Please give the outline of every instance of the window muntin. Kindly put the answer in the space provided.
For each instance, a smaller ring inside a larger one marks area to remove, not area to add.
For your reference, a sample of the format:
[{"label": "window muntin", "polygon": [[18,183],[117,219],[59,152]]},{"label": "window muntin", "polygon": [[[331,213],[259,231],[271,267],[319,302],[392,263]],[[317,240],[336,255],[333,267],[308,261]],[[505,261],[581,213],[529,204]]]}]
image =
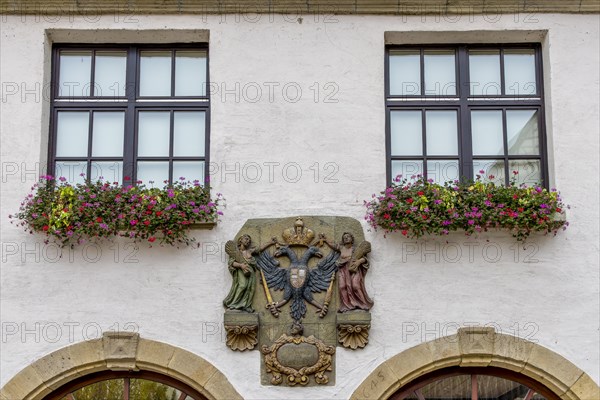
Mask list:
[{"label": "window muntin", "polygon": [[49,156],[49,170],[51,174],[64,177],[72,183],[84,182],[84,177],[94,181],[99,178],[120,184],[141,181],[161,188],[165,180],[172,182],[180,177],[205,182],[208,144],[209,109],[207,65],[208,51],[204,45],[180,45],[167,48],[143,45],[105,46],[85,46],[61,45],[54,48],[51,141]]},{"label": "window muntin", "polygon": [[533,184],[541,182],[547,186],[547,168],[543,114],[543,101],[540,48],[536,45],[520,46],[476,46],[461,45],[445,47],[413,46],[387,47],[386,78],[386,93],[388,152],[388,182],[400,174],[408,178],[419,173],[439,183],[460,178],[473,179],[483,170],[484,179],[507,185],[513,177],[519,183]]}]

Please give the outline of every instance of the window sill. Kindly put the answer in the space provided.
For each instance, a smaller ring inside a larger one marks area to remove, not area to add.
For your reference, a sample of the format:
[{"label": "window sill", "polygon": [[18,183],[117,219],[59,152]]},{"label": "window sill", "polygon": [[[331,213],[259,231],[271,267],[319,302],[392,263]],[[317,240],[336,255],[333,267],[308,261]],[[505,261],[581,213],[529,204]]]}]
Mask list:
[{"label": "window sill", "polygon": [[214,228],[217,224],[216,222],[199,222],[197,223],[193,223],[189,225],[190,230],[213,230]]}]

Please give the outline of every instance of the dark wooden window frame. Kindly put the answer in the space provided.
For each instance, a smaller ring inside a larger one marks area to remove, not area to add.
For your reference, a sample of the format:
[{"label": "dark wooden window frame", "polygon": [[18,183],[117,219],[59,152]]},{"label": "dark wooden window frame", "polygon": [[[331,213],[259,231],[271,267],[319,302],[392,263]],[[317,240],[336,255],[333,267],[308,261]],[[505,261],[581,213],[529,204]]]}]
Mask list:
[{"label": "dark wooden window frame", "polygon": [[[426,374],[416,379],[400,388],[388,398],[391,400],[402,400],[406,397],[412,395],[417,391],[417,398],[420,394],[419,390],[430,383],[450,377],[462,375],[469,375],[474,376],[483,375],[497,377],[517,382],[529,388],[531,397],[535,393],[540,394],[548,400],[560,400],[559,396],[539,382],[531,378],[520,373],[497,367],[460,367],[456,366],[442,369]],[[475,386],[477,381],[475,377]]]},{"label": "dark wooden window frame", "polygon": [[[505,184],[508,185],[512,175],[508,168],[508,160],[539,160],[541,180],[544,186],[548,188],[548,172],[547,145],[544,106],[544,91],[541,48],[540,44],[457,44],[445,45],[386,45],[385,58],[386,153],[386,178],[388,183],[392,181],[392,160],[415,160],[423,163],[423,174],[427,178],[427,160],[459,159],[459,175],[462,179],[473,180],[473,160],[500,160],[504,162]],[[458,156],[428,156],[426,146],[425,110],[458,110]],[[473,156],[470,110],[502,110],[504,154],[496,156]],[[508,155],[506,124],[506,110],[518,110],[521,109],[537,109],[539,136],[539,154],[529,155]],[[400,156],[391,154],[391,112],[400,110],[422,110],[422,120],[423,152],[422,156]],[[500,56],[501,96],[470,95],[469,78],[469,63],[468,54],[469,50],[499,50]],[[425,95],[424,74],[424,54],[425,50],[455,50],[456,95],[449,96],[437,95]],[[504,51],[517,49],[534,50],[536,82],[536,93],[532,95],[513,95],[505,93]],[[419,50],[420,54],[421,95],[390,95],[390,69],[389,64],[390,52],[395,50]]]},{"label": "dark wooden window frame", "polygon": [[[169,182],[173,181],[173,161],[203,161],[205,166],[204,171],[204,182],[207,182],[209,174],[210,124],[209,75],[209,52],[207,44],[200,43],[172,44],[54,44],[52,54],[52,71],[50,129],[48,157],[48,173],[55,176],[55,163],[62,161],[87,162],[86,180],[91,177],[91,163],[96,161],[123,162],[122,185],[134,184],[137,180],[136,161],[169,161]],[[167,111],[171,112],[170,129],[170,154],[165,157],[137,157],[138,117],[140,111]],[[59,111],[87,111],[91,113],[88,131],[88,157],[56,157],[57,115]],[[124,141],[123,157],[91,157],[93,113],[103,111],[121,111],[125,113]],[[173,156],[173,114],[177,111],[205,111],[205,156],[191,157]],[[69,50],[92,51],[90,96],[59,96],[60,50]],[[126,70],[125,97],[106,96],[102,97],[94,96],[95,51],[123,51],[127,53]],[[205,96],[175,96],[175,53],[179,50],[195,50],[207,52]],[[140,96],[140,51],[171,51],[171,96]]]},{"label": "dark wooden window frame", "polygon": [[[124,379],[125,387],[128,387],[129,379],[143,379],[161,383],[173,387],[183,393],[179,400],[187,399],[191,398],[195,400],[206,400],[206,397],[188,385],[173,378],[172,377],[149,371],[101,371],[78,378],[64,385],[45,396],[43,400],[60,400],[79,389],[105,380]],[[126,396],[125,400],[129,399]]]}]

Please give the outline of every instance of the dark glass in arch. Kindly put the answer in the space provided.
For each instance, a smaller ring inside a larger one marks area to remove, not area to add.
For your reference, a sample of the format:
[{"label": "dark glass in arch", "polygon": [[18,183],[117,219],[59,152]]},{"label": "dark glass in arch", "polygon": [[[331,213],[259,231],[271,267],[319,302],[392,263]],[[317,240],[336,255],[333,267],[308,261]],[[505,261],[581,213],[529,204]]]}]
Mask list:
[{"label": "dark glass in arch", "polygon": [[421,377],[401,388],[388,399],[393,400],[559,400],[558,396],[543,385],[526,376],[511,371],[493,367],[469,368],[454,367],[446,369],[439,370]]},{"label": "dark glass in arch", "polygon": [[69,382],[45,397],[44,400],[206,400],[206,397],[187,385],[171,377],[149,371],[105,371],[88,375]]}]

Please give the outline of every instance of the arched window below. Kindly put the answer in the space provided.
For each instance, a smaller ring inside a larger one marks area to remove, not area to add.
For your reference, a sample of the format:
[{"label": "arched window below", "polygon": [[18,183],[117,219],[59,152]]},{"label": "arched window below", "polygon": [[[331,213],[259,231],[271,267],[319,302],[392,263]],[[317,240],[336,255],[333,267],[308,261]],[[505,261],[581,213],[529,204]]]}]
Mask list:
[{"label": "arched window below", "polygon": [[70,382],[44,398],[44,400],[207,400],[201,394],[187,385],[171,377],[152,372],[142,371],[105,371],[85,376]]},{"label": "arched window below", "polygon": [[453,367],[436,371],[421,377],[399,389],[395,394],[391,396],[389,400],[559,400],[556,395],[538,382],[518,373],[500,368],[488,367],[475,368]]}]

